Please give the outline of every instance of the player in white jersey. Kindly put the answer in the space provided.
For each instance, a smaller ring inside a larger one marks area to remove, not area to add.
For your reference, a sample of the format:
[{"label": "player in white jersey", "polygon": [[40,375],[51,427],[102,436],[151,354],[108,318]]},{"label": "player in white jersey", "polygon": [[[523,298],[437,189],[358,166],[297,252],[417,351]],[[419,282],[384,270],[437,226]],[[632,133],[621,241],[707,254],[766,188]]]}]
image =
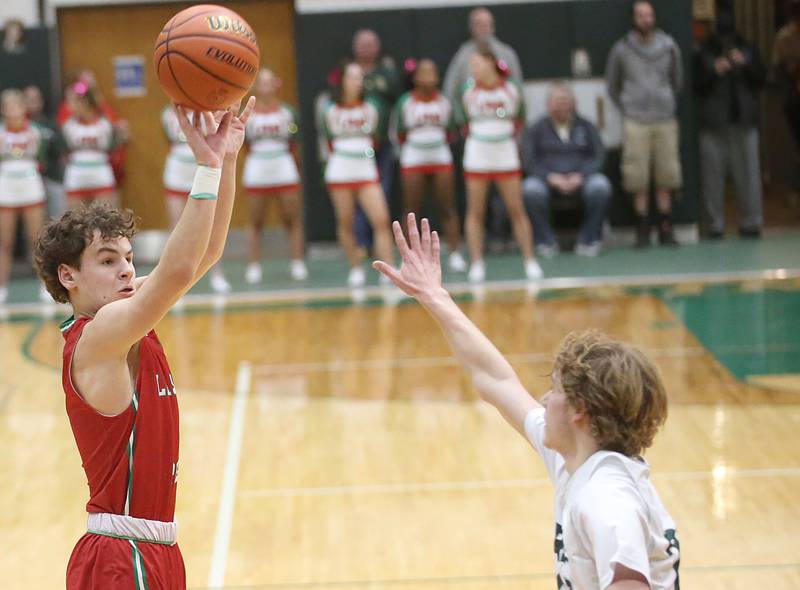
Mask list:
[{"label": "player in white jersey", "polygon": [[288,233],[291,259],[289,269],[291,277],[295,280],[304,280],[308,274],[304,259],[304,243],[303,210],[300,195],[300,177],[296,160],[296,138],[299,131],[296,114],[290,106],[280,101],[276,93],[283,83],[270,69],[262,68],[256,80],[254,90],[257,99],[256,108],[248,122],[246,135],[249,151],[245,164],[243,184],[250,197],[251,228],[249,233],[248,256],[249,263],[245,275],[246,281],[252,284],[260,282],[262,278],[261,257],[262,239],[267,203],[273,200],[265,197],[273,197],[280,204],[282,216]]},{"label": "player in white jersey", "polygon": [[393,223],[394,236],[403,262],[399,270],[379,260],[373,264],[407,294],[417,299],[438,323],[460,363],[467,370],[481,398],[495,406],[503,416],[538,451],[555,486],[555,562],[558,590],[679,590],[678,567],[681,553],[674,522],[667,512],[649,478],[650,467],[640,455],[649,447],[667,415],[667,396],[656,366],[634,346],[608,338],[594,331],[570,334],[563,342],[552,367],[552,388],[537,402],[523,386],[510,364],[459,308],[441,284],[440,247],[437,232],[431,232],[427,219],[423,219],[420,232],[413,214],[408,215],[408,243],[398,222]]},{"label": "player in white jersey", "polygon": [[[16,89],[7,89],[0,96],[0,108],[2,116],[0,127],[0,305],[8,298],[8,286],[16,234],[17,221],[21,217],[24,221],[29,244],[34,243],[44,220],[45,191],[40,171],[46,148],[46,140],[42,128],[27,119],[24,94]],[[50,299],[43,287],[39,292],[42,299]]]},{"label": "player in white jersey", "polygon": [[461,242],[460,225],[455,203],[454,169],[450,143],[454,125],[452,107],[449,100],[439,92],[439,72],[432,59],[422,59],[418,63],[412,60],[407,61],[407,70],[414,88],[401,96],[390,117],[390,138],[400,149],[400,156],[403,196],[403,207],[405,212],[420,212],[427,187],[432,183],[441,221],[450,251],[448,265],[452,271],[461,272],[466,271],[466,264],[460,252]]},{"label": "player in white jersey", "polygon": [[75,86],[74,114],[62,126],[61,131],[68,153],[68,158],[64,175],[64,186],[71,208],[85,202],[94,200],[107,201],[115,205],[117,199],[115,179],[108,155],[113,149],[117,141],[112,123],[104,116],[94,92],[86,83],[78,82]]},{"label": "player in white jersey", "polygon": [[341,79],[333,91],[332,101],[327,107],[323,117],[324,130],[331,146],[325,170],[325,181],[335,209],[338,239],[346,254],[351,267],[347,283],[352,287],[364,286],[366,277],[362,264],[362,255],[357,245],[354,229],[354,218],[356,202],[362,207],[374,231],[374,250],[381,259],[393,259],[389,211],[379,180],[375,159],[375,139],[379,132],[379,116],[377,108],[363,98],[364,88],[364,72],[358,64],[351,62],[343,66]]},{"label": "player in white jersey", "polygon": [[[170,144],[170,149],[167,156],[163,176],[163,182],[165,190],[165,202],[171,230],[174,230],[184,210],[193,182],[197,167],[196,161],[192,151],[181,128],[174,106],[168,104],[162,111],[161,118],[162,128]],[[209,282],[213,291],[220,294],[228,294],[233,289],[225,277],[220,261],[212,266],[209,272]],[[201,118],[200,125],[204,133],[208,133],[204,122]]]},{"label": "player in white jersey", "polygon": [[479,45],[470,59],[471,78],[467,83],[457,107],[457,118],[466,126],[466,140],[464,149],[463,164],[467,194],[467,209],[465,223],[465,232],[472,261],[468,277],[473,282],[482,282],[485,277],[485,264],[483,260],[484,232],[488,190],[491,182],[495,182],[508,212],[514,235],[524,259],[524,268],[528,280],[540,279],[543,273],[533,254],[532,228],[523,205],[521,183],[521,167],[517,137],[525,119],[524,100],[521,89],[516,83],[506,78],[504,68],[487,45]]}]

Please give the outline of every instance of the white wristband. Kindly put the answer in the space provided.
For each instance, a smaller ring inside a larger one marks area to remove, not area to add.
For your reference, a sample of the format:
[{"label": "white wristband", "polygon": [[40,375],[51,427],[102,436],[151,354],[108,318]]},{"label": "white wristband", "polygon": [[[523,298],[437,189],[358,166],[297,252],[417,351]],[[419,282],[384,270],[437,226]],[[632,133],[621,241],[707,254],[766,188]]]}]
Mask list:
[{"label": "white wristband", "polygon": [[221,177],[221,168],[214,168],[203,166],[198,166],[194,178],[193,184],[189,194],[190,198],[201,200],[216,200],[218,196],[219,188]]}]

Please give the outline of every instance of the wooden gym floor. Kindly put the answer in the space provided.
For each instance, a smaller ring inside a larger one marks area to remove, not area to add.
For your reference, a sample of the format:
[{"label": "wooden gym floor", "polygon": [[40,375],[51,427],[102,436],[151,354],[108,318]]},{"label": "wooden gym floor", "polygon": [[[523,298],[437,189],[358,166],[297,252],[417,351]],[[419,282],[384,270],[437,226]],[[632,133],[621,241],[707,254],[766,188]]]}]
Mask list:
[{"label": "wooden gym floor", "polygon": [[[182,442],[177,515],[190,588],[296,589],[301,588],[440,590],[552,589],[552,489],[534,451],[489,407],[481,403],[453,360],[439,331],[416,304],[383,305],[371,300],[357,306],[335,299],[313,304],[250,305],[220,309],[192,308],[165,318],[158,330],[170,358],[181,405]],[[658,362],[670,393],[670,418],[648,455],[658,490],[678,523],[683,550],[681,575],[683,588],[788,590],[800,588],[800,388],[800,281],[792,280],[651,288],[607,287],[533,294],[523,291],[488,292],[479,298],[463,297],[461,304],[513,363],[532,392],[540,395],[547,386],[551,355],[565,333],[591,325],[644,347]],[[62,341],[56,321],[23,316],[0,324],[0,469],[4,480],[0,491],[3,588],[38,589],[62,587],[68,555],[84,528],[85,481],[64,410],[58,369]],[[782,379],[778,388],[757,379]]]}]

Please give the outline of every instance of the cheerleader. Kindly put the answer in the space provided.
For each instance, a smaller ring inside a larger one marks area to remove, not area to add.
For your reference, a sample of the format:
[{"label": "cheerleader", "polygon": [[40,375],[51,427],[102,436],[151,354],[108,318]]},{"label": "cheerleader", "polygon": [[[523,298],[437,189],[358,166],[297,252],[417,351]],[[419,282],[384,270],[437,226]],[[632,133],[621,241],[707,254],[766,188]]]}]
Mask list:
[{"label": "cheerleader", "polygon": [[[338,239],[346,254],[351,267],[347,283],[352,287],[362,287],[367,279],[362,263],[362,254],[357,245],[354,229],[354,215],[356,202],[362,207],[374,231],[374,248],[376,257],[385,261],[393,261],[393,253],[389,211],[379,180],[375,159],[375,140],[379,133],[379,116],[377,108],[363,98],[364,86],[364,72],[358,64],[351,62],[342,67],[341,76],[333,90],[331,103],[327,106],[323,118],[324,130],[330,145],[330,153],[325,170],[325,180],[335,209]],[[389,284],[388,278],[380,274],[380,284]]]},{"label": "cheerleader", "polygon": [[[175,228],[185,207],[188,196],[192,186],[197,165],[193,153],[186,142],[186,138],[180,128],[177,115],[172,105],[167,105],[162,111],[161,118],[162,128],[171,146],[166,159],[163,176],[163,183],[165,191],[165,201],[171,229]],[[213,291],[220,294],[228,294],[233,289],[225,277],[221,267],[221,263],[217,263],[210,269],[209,276],[210,287]],[[201,118],[201,126],[205,133],[205,124]]]},{"label": "cheerleader", "polygon": [[399,100],[392,114],[390,122],[390,136],[395,144],[400,146],[400,158],[404,213],[420,212],[426,188],[432,182],[441,221],[450,251],[448,262],[450,269],[457,272],[466,272],[466,263],[459,250],[461,241],[458,215],[455,206],[454,168],[452,154],[448,143],[453,126],[452,108],[448,99],[438,92],[439,74],[435,63],[429,59],[422,59],[419,63],[408,59],[405,66],[413,82],[413,90],[404,94]]},{"label": "cheerleader", "polygon": [[289,269],[291,278],[295,280],[307,279],[308,273],[304,260],[304,236],[302,203],[300,197],[300,178],[296,161],[296,137],[298,132],[297,117],[292,108],[279,100],[276,93],[282,82],[271,70],[265,68],[260,71],[255,84],[256,106],[247,124],[246,135],[249,151],[245,164],[243,184],[249,196],[251,222],[248,244],[249,263],[244,277],[249,284],[259,283],[262,278],[261,258],[263,229],[267,204],[273,196],[280,204],[283,220],[288,232],[291,258]]},{"label": "cheerleader", "polygon": [[463,164],[467,194],[467,209],[465,228],[468,246],[472,261],[468,277],[471,282],[482,282],[486,276],[483,255],[486,202],[489,183],[495,181],[510,216],[515,237],[525,261],[524,267],[527,278],[533,280],[542,278],[542,270],[533,255],[532,230],[524,208],[521,193],[521,165],[516,137],[524,122],[524,104],[521,88],[505,77],[505,64],[499,62],[489,47],[481,44],[470,58],[471,79],[466,83],[459,106],[459,117],[466,126],[466,136]]},{"label": "cheerleader", "polygon": [[[0,126],[0,303],[4,303],[8,296],[8,286],[15,240],[17,221],[21,217],[24,221],[29,244],[33,244],[44,221],[45,191],[40,168],[46,150],[44,129],[27,119],[25,102],[23,93],[15,88],[0,93],[0,110],[3,120]],[[51,300],[43,285],[40,289],[40,300]]]},{"label": "cheerleader", "polygon": [[74,207],[91,200],[106,201],[116,204],[116,184],[113,171],[109,161],[109,155],[117,141],[111,121],[104,115],[93,90],[84,82],[78,82],[73,86],[74,98],[74,112],[63,124],[61,130],[68,153],[68,157],[64,175],[64,186],[70,207]]}]

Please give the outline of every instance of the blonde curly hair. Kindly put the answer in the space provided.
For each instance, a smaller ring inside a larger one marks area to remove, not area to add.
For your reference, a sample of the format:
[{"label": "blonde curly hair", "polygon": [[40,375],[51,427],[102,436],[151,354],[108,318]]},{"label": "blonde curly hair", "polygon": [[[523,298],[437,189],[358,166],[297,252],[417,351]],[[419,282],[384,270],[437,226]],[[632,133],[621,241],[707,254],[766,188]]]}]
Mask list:
[{"label": "blonde curly hair", "polygon": [[637,456],[652,445],[653,439],[667,418],[667,396],[657,366],[637,348],[624,342],[614,340],[595,330],[570,333],[561,344],[554,363],[554,371],[570,404],[588,415],[592,435],[602,450],[619,452],[627,456]]}]

